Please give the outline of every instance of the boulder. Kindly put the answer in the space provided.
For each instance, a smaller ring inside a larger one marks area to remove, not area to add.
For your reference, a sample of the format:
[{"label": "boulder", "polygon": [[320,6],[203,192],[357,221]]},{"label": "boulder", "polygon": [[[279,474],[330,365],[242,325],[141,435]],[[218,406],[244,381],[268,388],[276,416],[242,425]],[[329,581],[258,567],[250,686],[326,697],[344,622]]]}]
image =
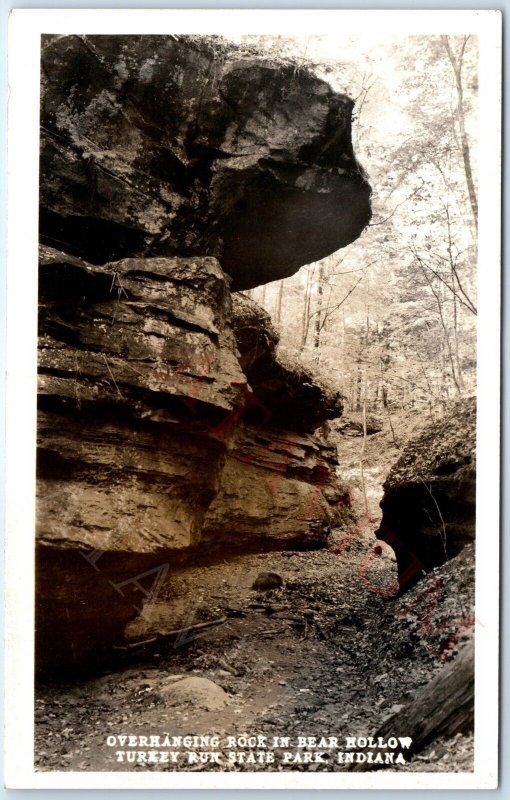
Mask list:
[{"label": "boulder", "polygon": [[383,511],[381,525],[375,536],[391,545],[397,557],[400,590],[413,586],[420,576],[457,555],[465,545],[473,541],[475,536],[476,473],[476,402],[474,397],[456,403],[440,422],[427,426],[420,435],[408,442],[399,459],[390,471],[384,484],[384,495],[380,504]]},{"label": "boulder", "polygon": [[365,415],[364,419],[362,412],[351,412],[347,415],[345,415],[335,421],[332,427],[335,432],[347,437],[363,437],[366,429],[366,435],[369,436],[379,433],[383,430],[383,422],[378,418],[371,415]]},{"label": "boulder", "polygon": [[37,660],[41,671],[97,659],[101,651],[122,642],[124,626],[157,598],[161,588],[181,566],[226,557],[236,550],[319,546],[334,522],[349,516],[349,494],[336,475],[336,451],[317,429],[342,411],[341,397],[300,366],[286,363],[276,351],[277,337],[262,310],[229,292],[284,277],[356,239],[370,220],[370,188],[350,143],[352,101],[303,68],[257,57],[216,37],[43,35],[41,56],[40,261],[37,547]]},{"label": "boulder", "polygon": [[167,705],[174,705],[189,704],[210,711],[223,709],[228,703],[228,695],[219,685],[208,679],[200,677],[191,676],[175,680],[170,679],[165,685],[159,688],[159,692]]},{"label": "boulder", "polygon": [[232,279],[232,289],[248,288],[293,274],[301,265],[316,261],[354,241],[370,220],[370,187],[353,151],[351,139],[352,100],[309,72],[292,64],[260,58],[214,37],[135,35],[42,36],[40,230],[42,241],[98,265],[132,256],[216,256]]},{"label": "boulder", "polygon": [[256,591],[270,591],[279,588],[283,586],[283,579],[279,574],[271,572],[260,572],[257,576],[252,585],[252,589]]}]

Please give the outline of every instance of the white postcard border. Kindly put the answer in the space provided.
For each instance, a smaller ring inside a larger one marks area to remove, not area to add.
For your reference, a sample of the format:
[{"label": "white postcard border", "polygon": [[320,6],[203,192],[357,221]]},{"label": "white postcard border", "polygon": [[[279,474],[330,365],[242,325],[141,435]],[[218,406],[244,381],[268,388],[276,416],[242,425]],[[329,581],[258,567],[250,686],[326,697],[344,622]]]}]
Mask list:
[{"label": "white postcard border", "polygon": [[[489,789],[497,786],[499,594],[499,420],[501,137],[501,13],[493,11],[429,11],[159,10],[16,10],[11,13],[9,37],[9,105],[7,361],[6,588],[6,684],[5,777],[8,788],[86,788],[335,789]],[[338,25],[353,34],[366,34],[367,26],[390,35],[460,34],[471,33],[480,37],[479,217],[478,316],[477,537],[476,574],[475,773],[243,773],[35,772],[33,767],[34,559],[36,390],[38,162],[39,156],[39,61],[41,33],[214,33],[226,35],[233,32],[303,35],[332,31]]]}]

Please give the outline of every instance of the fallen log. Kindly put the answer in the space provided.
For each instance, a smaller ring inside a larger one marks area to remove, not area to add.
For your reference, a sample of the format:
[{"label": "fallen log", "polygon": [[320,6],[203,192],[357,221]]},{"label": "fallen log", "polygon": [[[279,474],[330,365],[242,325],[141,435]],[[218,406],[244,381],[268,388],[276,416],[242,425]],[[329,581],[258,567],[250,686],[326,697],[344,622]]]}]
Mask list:
[{"label": "fallen log", "polygon": [[[474,640],[465,645],[453,661],[445,665],[435,677],[425,685],[405,707],[385,720],[373,735],[374,740],[380,737],[385,740],[391,737],[409,737],[413,740],[409,748],[402,752],[406,761],[431,741],[443,736],[452,737],[458,733],[468,733],[473,730],[474,716]],[[358,763],[351,766],[349,771],[362,771],[381,768],[382,764]]]},{"label": "fallen log", "polygon": [[146,647],[152,644],[160,644],[175,638],[186,636],[191,632],[207,629],[227,622],[227,617],[223,616],[220,618],[187,626],[162,633],[157,633],[149,638],[128,643],[120,645],[114,645],[113,649],[117,651],[127,652]]}]

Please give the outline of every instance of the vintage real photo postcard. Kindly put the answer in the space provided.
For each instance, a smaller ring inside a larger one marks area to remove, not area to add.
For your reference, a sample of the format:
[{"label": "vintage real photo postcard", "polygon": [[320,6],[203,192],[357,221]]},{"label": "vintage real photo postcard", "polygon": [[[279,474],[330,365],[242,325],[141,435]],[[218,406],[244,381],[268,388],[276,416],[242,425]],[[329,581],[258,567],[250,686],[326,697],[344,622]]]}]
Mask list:
[{"label": "vintage real photo postcard", "polygon": [[34,788],[494,788],[497,783],[498,707],[498,576],[501,19],[499,12],[383,11],[47,11],[14,11],[10,28],[7,500],[7,696],[6,772],[8,786]]}]

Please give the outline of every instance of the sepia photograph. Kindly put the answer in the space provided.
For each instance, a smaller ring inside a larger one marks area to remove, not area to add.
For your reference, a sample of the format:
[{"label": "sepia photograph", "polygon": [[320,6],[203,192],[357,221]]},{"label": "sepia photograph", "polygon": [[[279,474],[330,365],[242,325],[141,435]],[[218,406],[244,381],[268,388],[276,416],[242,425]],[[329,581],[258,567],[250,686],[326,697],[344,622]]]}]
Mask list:
[{"label": "sepia photograph", "polygon": [[[329,27],[259,33],[250,25],[186,32],[97,32],[89,27],[40,34],[38,133],[37,409],[33,531],[33,768],[35,773],[172,773],[333,775],[369,774],[372,788],[389,773],[422,776],[475,774],[475,692],[486,679],[475,673],[479,631],[488,627],[477,600],[481,558],[497,577],[497,525],[477,526],[477,435],[480,447],[479,301],[482,266],[499,282],[498,258],[480,264],[481,219],[490,220],[481,186],[481,50],[500,47],[496,37],[483,39],[467,11],[468,24],[421,33],[397,26]],[[494,220],[498,214],[499,182],[494,188]]]}]

